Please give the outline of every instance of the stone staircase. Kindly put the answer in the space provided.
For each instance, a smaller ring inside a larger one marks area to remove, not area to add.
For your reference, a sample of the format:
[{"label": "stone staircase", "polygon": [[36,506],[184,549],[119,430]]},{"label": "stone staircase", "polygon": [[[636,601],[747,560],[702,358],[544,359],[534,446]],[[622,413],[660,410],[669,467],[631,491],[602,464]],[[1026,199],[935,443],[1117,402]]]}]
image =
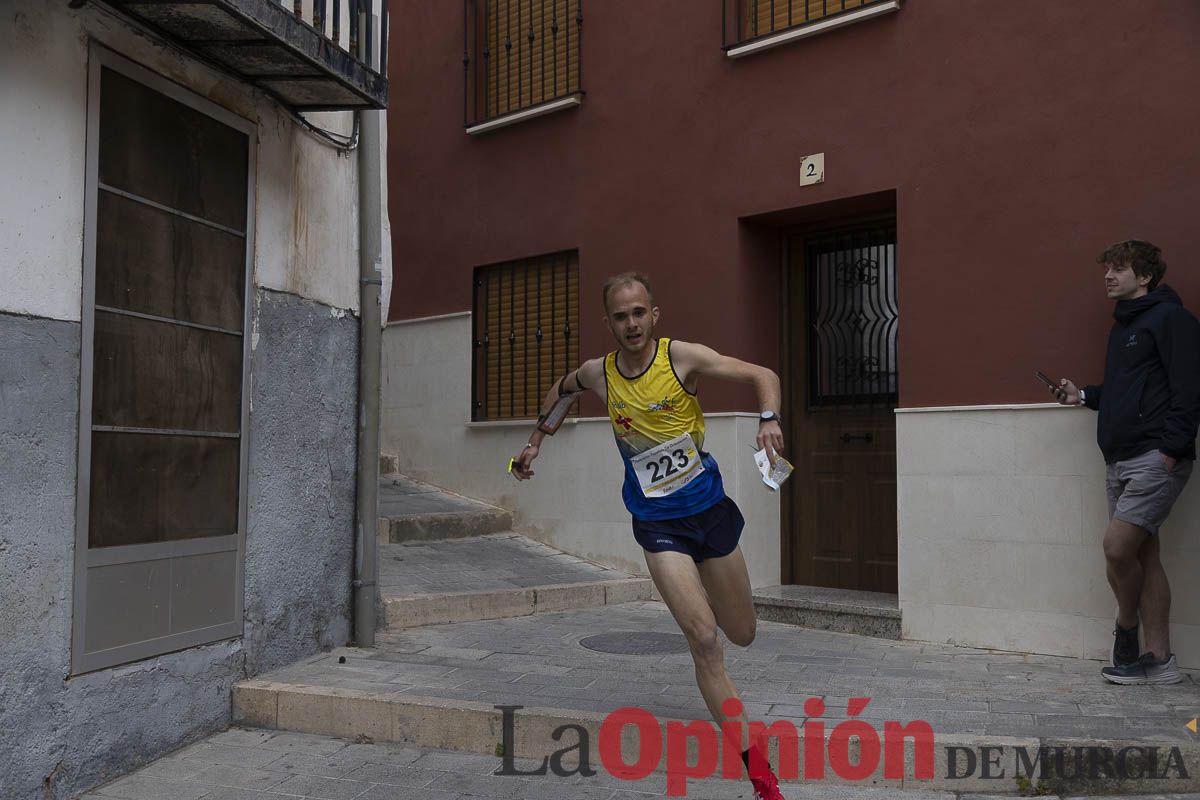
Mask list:
[{"label": "stone staircase", "polygon": [[636,577],[574,557],[513,532],[510,512],[394,474],[382,478],[380,492],[379,584],[384,613],[383,630],[394,631],[417,626],[517,617],[532,614],[593,607],[650,599],[652,584],[648,578]]},{"label": "stone staircase", "polygon": [[379,495],[379,531],[381,543],[397,543],[471,537],[512,530],[512,515],[507,510],[454,494],[442,489],[395,474],[381,476]]}]

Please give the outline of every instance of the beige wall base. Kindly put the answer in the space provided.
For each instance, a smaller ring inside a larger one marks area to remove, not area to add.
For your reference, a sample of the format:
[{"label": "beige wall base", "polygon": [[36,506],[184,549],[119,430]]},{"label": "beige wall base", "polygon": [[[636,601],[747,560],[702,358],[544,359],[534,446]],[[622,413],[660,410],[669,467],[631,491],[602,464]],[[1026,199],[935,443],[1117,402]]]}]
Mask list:
[{"label": "beige wall base", "polygon": [[[620,499],[623,472],[608,420],[567,421],[552,439],[548,439],[535,465],[535,479],[519,484],[506,472],[506,464],[525,442],[533,422],[477,426],[469,425],[471,389],[471,317],[465,314],[389,325],[384,332],[383,419],[382,452],[397,454],[397,467],[402,474],[513,510],[516,528],[561,550],[633,574],[646,575],[641,550],[633,539],[629,516]],[[720,463],[727,493],[738,503],[747,521],[742,546],[754,586],[779,584],[780,572],[779,496],[762,485],[749,448],[757,430],[757,413],[740,415],[724,414],[707,417],[707,447]]]},{"label": "beige wall base", "polygon": [[[900,596],[904,638],[1047,654],[1108,659],[1116,604],[1106,580],[1101,542],[1107,522],[1103,459],[1095,442],[1096,413],[1083,409],[1036,405],[1021,407],[901,411],[897,413]],[[1200,594],[1193,585],[1200,568],[1200,491],[1188,486],[1161,532],[1163,557],[1173,590],[1171,638],[1180,666],[1200,668]]]}]

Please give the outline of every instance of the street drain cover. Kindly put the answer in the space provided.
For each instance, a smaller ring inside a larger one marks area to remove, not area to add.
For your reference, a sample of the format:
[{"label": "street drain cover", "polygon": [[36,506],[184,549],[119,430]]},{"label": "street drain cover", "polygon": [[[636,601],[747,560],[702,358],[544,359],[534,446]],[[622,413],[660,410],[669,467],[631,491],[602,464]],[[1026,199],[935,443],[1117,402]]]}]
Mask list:
[{"label": "street drain cover", "polygon": [[582,646],[594,651],[612,654],[633,655],[657,655],[684,652],[688,650],[686,638],[680,634],[645,632],[614,632],[590,636],[579,641]]}]

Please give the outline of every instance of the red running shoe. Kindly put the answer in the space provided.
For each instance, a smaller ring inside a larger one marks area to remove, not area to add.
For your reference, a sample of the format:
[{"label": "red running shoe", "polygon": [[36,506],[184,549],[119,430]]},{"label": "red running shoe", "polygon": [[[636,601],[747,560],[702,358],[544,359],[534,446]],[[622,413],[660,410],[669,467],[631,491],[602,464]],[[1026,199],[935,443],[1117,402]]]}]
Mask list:
[{"label": "red running shoe", "polygon": [[780,793],[776,777],[772,772],[768,771],[761,776],[751,777],[751,782],[754,789],[756,800],[784,800],[784,796]]},{"label": "red running shoe", "polygon": [[778,787],[778,781],[767,760],[756,751],[752,751],[749,761],[748,773],[755,793],[756,800],[785,800]]}]

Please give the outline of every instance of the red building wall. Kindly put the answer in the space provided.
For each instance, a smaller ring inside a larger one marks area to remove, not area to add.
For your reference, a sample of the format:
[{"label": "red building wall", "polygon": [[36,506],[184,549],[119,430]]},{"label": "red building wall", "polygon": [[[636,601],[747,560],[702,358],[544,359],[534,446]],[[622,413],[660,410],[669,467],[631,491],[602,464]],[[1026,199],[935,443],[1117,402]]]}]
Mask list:
[{"label": "red building wall", "polygon": [[[663,315],[661,334],[708,343],[723,352],[778,367],[780,318],[778,233],[762,224],[738,220],[879,192],[895,192],[900,304],[900,402],[904,406],[1031,402],[1047,399],[1032,375],[1034,369],[1098,381],[1110,311],[1095,256],[1113,241],[1137,236],[1160,244],[1171,267],[1166,280],[1200,311],[1200,276],[1192,266],[1200,241],[1200,101],[1200,3],[1171,0],[1056,0],[1052,3],[1004,3],[993,0],[909,0],[899,12],[736,61],[723,55],[717,3],[692,0],[590,0],[583,10],[583,104],[578,108],[472,138],[463,132],[462,3],[393,0],[389,126],[389,195],[395,276],[389,320],[470,310],[473,266],[571,248],[579,248],[583,318],[581,353],[592,355],[612,348],[601,322],[600,285],[610,273],[635,268],[651,273]],[[750,409],[748,392],[713,386],[705,390],[706,410]],[[826,183],[799,187],[800,157],[825,152]]]}]

